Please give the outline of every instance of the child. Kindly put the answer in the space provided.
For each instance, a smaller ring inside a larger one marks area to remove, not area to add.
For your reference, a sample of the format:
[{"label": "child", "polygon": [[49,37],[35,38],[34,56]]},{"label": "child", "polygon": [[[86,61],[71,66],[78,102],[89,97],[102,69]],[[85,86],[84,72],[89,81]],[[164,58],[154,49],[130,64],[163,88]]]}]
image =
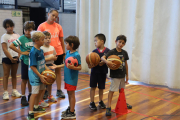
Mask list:
[{"label": "child", "polygon": [[[34,30],[35,29],[35,25],[33,21],[26,21],[24,24],[24,32],[25,34],[21,36],[10,45],[10,48],[14,51],[20,54],[21,54],[21,79],[22,77],[21,88],[22,93],[21,104],[24,106],[28,106],[29,104],[26,99],[25,93],[26,87],[27,81],[28,83],[29,93],[28,98],[28,102],[31,94],[31,87],[29,83],[28,71],[29,59],[29,52],[33,46],[33,42],[32,41],[30,32]],[[20,50],[15,47],[20,46]]]},{"label": "child", "polygon": [[62,67],[64,66],[64,77],[65,85],[65,89],[67,89],[68,96],[69,100],[69,104],[70,106],[65,110],[67,111],[63,111],[61,117],[64,119],[74,119],[76,118],[75,111],[75,101],[76,103],[75,96],[75,91],[77,86],[78,78],[78,74],[80,69],[81,71],[81,59],[79,53],[75,50],[79,47],[80,43],[78,37],[74,36],[70,36],[65,39],[65,44],[66,48],[68,51],[66,53],[66,60],[69,57],[75,57],[78,61],[78,66],[76,67],[73,65],[67,64],[67,68],[66,66],[62,65],[56,65],[49,67],[53,69],[60,67]]},{"label": "child", "polygon": [[[128,67],[127,60],[129,59],[128,54],[125,50],[122,49],[124,46],[126,42],[126,36],[122,35],[118,35],[120,36],[117,36],[115,43],[116,43],[116,48],[115,48],[111,50],[105,55],[100,59],[105,62],[108,66],[115,67],[115,64],[110,61],[105,60],[111,55],[115,55],[119,56],[123,63],[122,64],[117,70],[110,70],[111,83],[109,92],[108,97],[108,102],[106,110],[106,116],[111,116],[111,103],[114,92],[119,90],[119,92],[121,88],[125,88],[125,83],[128,83]],[[130,109],[133,107],[128,104],[127,103],[127,108]],[[125,78],[126,76],[126,80],[125,82]]]},{"label": "child", "polygon": [[21,95],[16,89],[17,80],[16,75],[18,67],[19,61],[19,54],[15,52],[10,49],[9,48],[10,44],[15,40],[19,38],[19,34],[17,34],[13,32],[14,26],[14,24],[12,20],[10,19],[5,19],[3,22],[3,26],[6,30],[7,31],[6,33],[2,35],[1,39],[1,43],[3,52],[2,56],[3,72],[4,70],[3,81],[3,86],[4,90],[3,97],[4,100],[8,100],[9,99],[9,95],[7,90],[8,86],[8,80],[10,72],[11,70],[12,84],[13,89],[12,93],[12,96],[19,97],[21,97]]},{"label": "child", "polygon": [[43,52],[44,51],[39,48],[42,46],[43,46],[44,42],[45,35],[41,32],[37,31],[35,31],[31,33],[32,35],[32,39],[34,43],[34,47],[31,49],[29,59],[30,57],[29,64],[29,68],[28,75],[30,76],[29,79],[30,83],[32,87],[32,94],[30,98],[30,104],[29,108],[30,108],[27,119],[30,120],[34,120],[34,113],[40,113],[45,112],[45,110],[44,108],[40,108],[38,105],[40,98],[40,97],[45,89],[46,89],[44,84],[40,82],[44,82],[46,77],[40,74],[46,69],[46,70],[48,69],[46,65],[45,64],[45,60]]},{"label": "child", "polygon": [[[94,67],[91,69],[90,82],[90,88],[91,86],[90,95],[91,101],[90,106],[89,104],[90,109],[95,110],[97,110],[97,108],[94,102],[95,90],[97,86],[98,83],[99,93],[99,106],[103,109],[107,108],[106,107],[106,106],[102,100],[103,98],[103,89],[105,89],[106,75],[108,73],[108,69],[106,63],[105,65],[103,61],[101,61],[98,66]],[[97,34],[94,39],[95,45],[97,49],[96,49],[91,52],[95,52],[101,57],[109,51],[109,49],[104,46],[105,42],[106,42],[106,38],[104,34]],[[89,65],[89,69],[90,68],[95,65]]]},{"label": "child", "polygon": [[[47,68],[48,66],[52,66],[52,64],[53,64],[56,59],[57,61],[56,52],[53,46],[50,45],[51,39],[51,34],[49,32],[45,31],[43,32],[45,36],[44,43],[44,45],[40,48],[43,50],[46,63]],[[48,93],[48,97],[49,101],[53,102],[57,102],[57,100],[51,95],[52,85],[47,85],[47,91],[46,93]],[[49,105],[48,103],[44,102],[43,97],[42,95],[42,99],[40,103],[38,104],[43,107],[48,107]],[[44,95],[45,96],[47,94],[44,94]]]}]

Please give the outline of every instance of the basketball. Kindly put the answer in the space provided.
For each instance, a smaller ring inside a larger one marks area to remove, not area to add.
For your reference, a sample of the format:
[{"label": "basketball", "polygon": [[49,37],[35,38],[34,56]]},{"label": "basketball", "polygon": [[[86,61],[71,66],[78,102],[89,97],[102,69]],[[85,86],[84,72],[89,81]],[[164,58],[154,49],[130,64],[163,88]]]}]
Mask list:
[{"label": "basketball", "polygon": [[116,67],[111,67],[107,65],[111,70],[115,70],[119,68],[121,66],[122,62],[120,58],[116,55],[112,55],[107,58],[108,61],[112,61],[115,65],[116,63]]},{"label": "basketball", "polygon": [[53,84],[56,79],[56,77],[55,72],[54,72],[51,70],[46,70],[42,72],[41,75],[43,75],[47,77],[45,80],[46,81],[42,84],[50,85]]},{"label": "basketball", "polygon": [[68,63],[71,65],[74,65],[76,68],[78,65],[78,60],[74,57],[68,57],[65,61],[66,68]]},{"label": "basketball", "polygon": [[87,64],[94,64],[92,65],[97,66],[98,65],[100,61],[100,57],[97,53],[93,52],[90,53],[86,56],[86,60]]}]

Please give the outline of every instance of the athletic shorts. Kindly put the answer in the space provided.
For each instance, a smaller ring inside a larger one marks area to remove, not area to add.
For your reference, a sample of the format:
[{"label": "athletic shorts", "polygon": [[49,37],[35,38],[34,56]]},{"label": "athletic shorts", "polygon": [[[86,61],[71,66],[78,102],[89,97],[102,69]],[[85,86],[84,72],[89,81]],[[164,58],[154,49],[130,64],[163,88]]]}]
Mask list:
[{"label": "athletic shorts", "polygon": [[42,84],[38,86],[32,86],[32,94],[38,94],[39,92],[39,90],[45,90],[46,89],[46,85],[44,84]]},{"label": "athletic shorts", "polygon": [[118,91],[120,90],[118,89],[125,88],[125,78],[111,78],[110,92],[111,91],[115,91],[113,92]]},{"label": "athletic shorts", "polygon": [[59,65],[63,64],[63,58],[64,54],[60,55],[57,55],[57,60],[53,62],[55,63],[53,64]]},{"label": "athletic shorts", "polygon": [[[3,58],[2,59],[2,63],[9,64],[15,64],[17,63],[12,63],[10,59],[7,57]],[[19,62],[19,58],[17,62],[18,64]],[[12,58],[16,58],[18,57],[14,57]]]},{"label": "athletic shorts", "polygon": [[28,80],[29,79],[28,75],[28,71],[29,67],[28,69],[29,66],[24,63],[22,59],[21,61],[21,78],[25,80]]},{"label": "athletic shorts", "polygon": [[93,73],[92,71],[90,78],[90,87],[95,88],[97,87],[97,83],[98,84],[98,88],[101,89],[105,89],[106,75],[106,73]]},{"label": "athletic shorts", "polygon": [[49,69],[53,71],[55,71],[55,69],[52,69],[48,66],[54,66],[51,64],[46,64],[46,65],[48,68]]},{"label": "athletic shorts", "polygon": [[67,91],[75,91],[77,87],[78,86],[75,86],[65,83],[64,89],[67,89]]}]

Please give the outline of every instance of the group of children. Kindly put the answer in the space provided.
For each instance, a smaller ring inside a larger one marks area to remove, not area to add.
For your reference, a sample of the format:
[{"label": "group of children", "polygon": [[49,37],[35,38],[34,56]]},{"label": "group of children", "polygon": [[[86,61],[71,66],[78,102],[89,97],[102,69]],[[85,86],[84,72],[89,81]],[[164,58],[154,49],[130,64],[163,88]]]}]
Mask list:
[{"label": "group of children", "polygon": [[[34,31],[35,26],[33,21],[26,21],[24,24],[24,35],[20,36],[13,31],[14,25],[13,21],[9,19],[4,20],[3,25],[7,32],[1,38],[2,50],[3,48],[2,62],[4,71],[3,82],[4,91],[3,95],[3,99],[9,99],[9,95],[7,91],[8,81],[9,75],[11,70],[13,91],[11,96],[21,97],[21,104],[26,106],[29,105],[29,111],[27,119],[30,120],[34,120],[34,113],[41,113],[46,111],[43,107],[49,106],[49,104],[42,100],[48,96],[49,101],[54,102],[58,101],[51,95],[52,85],[44,86],[43,82],[47,78],[41,74],[41,72],[48,69],[55,70],[58,81],[56,81],[57,85],[57,95],[62,98],[66,97],[60,88],[61,84],[61,68],[64,68],[64,79],[65,83],[64,88],[67,90],[69,102],[69,107],[64,111],[62,113],[61,117],[65,119],[76,119],[75,108],[75,91],[77,86],[78,80],[78,73],[81,68],[81,59],[79,54],[76,50],[80,44],[78,37],[74,36],[70,36],[63,40],[63,34],[61,26],[59,26],[54,22],[58,15],[56,10],[51,10],[48,14],[48,20],[40,25],[38,28],[38,31]],[[92,51],[98,53],[101,58],[101,61],[97,67],[92,64],[88,65],[91,69],[90,82],[90,88],[91,86],[90,95],[91,101],[89,107],[93,110],[98,110],[94,102],[95,90],[98,83],[99,93],[99,106],[104,109],[106,108],[106,115],[109,116],[111,115],[111,103],[114,92],[119,90],[125,87],[125,83],[128,83],[128,67],[127,60],[129,59],[128,55],[126,51],[122,49],[126,42],[126,37],[123,35],[118,36],[115,42],[117,47],[111,50],[110,50],[104,46],[106,39],[105,34],[97,34],[94,38],[95,45],[97,49]],[[109,66],[115,67],[116,65],[111,62],[106,60],[110,55],[118,55],[122,61],[122,65],[116,70],[110,70],[111,83],[109,92],[108,97],[108,101],[107,108],[103,101],[103,91],[105,88],[106,76],[108,72],[107,64]],[[22,96],[16,89],[16,83],[17,81],[16,76],[20,55],[21,57],[21,77],[22,79],[21,88]],[[70,64],[64,65],[63,61],[69,57],[75,57],[78,61],[78,68]],[[29,91],[28,100],[26,99],[25,92],[27,83]],[[126,106],[130,109],[133,107],[128,104]],[[54,31],[53,34],[46,30],[52,29],[49,31]],[[65,54],[65,48],[66,47],[67,51]],[[45,92],[46,88],[48,90]]]}]

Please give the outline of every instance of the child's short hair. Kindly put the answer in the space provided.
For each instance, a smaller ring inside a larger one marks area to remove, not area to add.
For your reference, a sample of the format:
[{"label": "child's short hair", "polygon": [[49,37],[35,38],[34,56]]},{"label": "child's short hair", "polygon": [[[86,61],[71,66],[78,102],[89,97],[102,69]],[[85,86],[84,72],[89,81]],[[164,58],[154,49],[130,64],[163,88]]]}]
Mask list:
[{"label": "child's short hair", "polygon": [[34,21],[26,21],[24,24],[24,29],[26,30],[33,29],[34,30],[35,29],[35,25]]},{"label": "child's short hair", "polygon": [[126,41],[126,36],[124,35],[119,35],[118,37],[117,35],[116,41],[120,40],[124,40],[125,44],[127,40]]},{"label": "child's short hair", "polygon": [[50,34],[48,31],[43,31],[43,34],[46,36],[51,36],[51,32]]},{"label": "child's short hair", "polygon": [[31,34],[31,38],[34,43],[35,41],[36,40],[40,40],[41,37],[45,37],[45,35],[40,31],[32,31]]},{"label": "child's short hair", "polygon": [[59,13],[58,10],[57,10],[53,8],[52,7],[49,11],[49,13],[53,13],[51,12],[56,11],[58,13]]},{"label": "child's short hair", "polygon": [[14,22],[10,19],[5,19],[3,22],[3,26],[6,30],[6,24],[9,24],[10,27],[14,27]]},{"label": "child's short hair", "polygon": [[73,49],[74,50],[76,50],[79,46],[80,45],[79,38],[76,36],[68,36],[65,40],[65,42],[69,43],[70,46],[72,46],[72,42],[74,44]]},{"label": "child's short hair", "polygon": [[104,45],[106,41],[106,38],[104,34],[101,33],[94,36],[97,37],[99,39],[104,41]]}]

